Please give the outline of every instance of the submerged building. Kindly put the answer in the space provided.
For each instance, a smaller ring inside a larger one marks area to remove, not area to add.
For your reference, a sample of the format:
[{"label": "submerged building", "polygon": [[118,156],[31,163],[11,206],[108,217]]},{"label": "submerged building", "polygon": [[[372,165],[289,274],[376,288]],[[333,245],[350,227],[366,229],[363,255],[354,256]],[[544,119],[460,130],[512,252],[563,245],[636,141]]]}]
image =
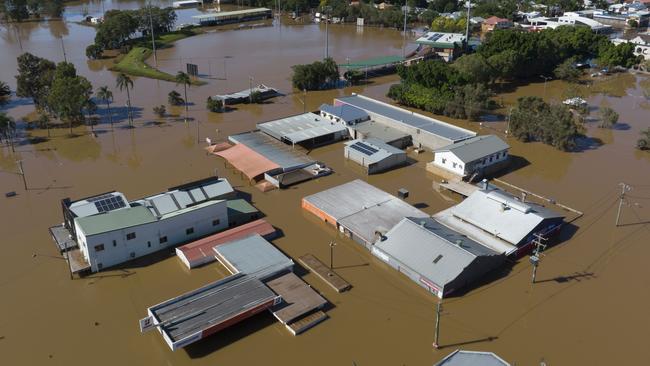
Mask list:
[{"label": "submerged building", "polygon": [[78,246],[78,251],[86,265],[82,270],[98,271],[167,248],[228,228],[229,224],[227,199],[233,198],[236,194],[232,187],[226,179],[214,177],[171,188],[166,192],[128,202],[125,195],[119,192],[111,192],[75,201],[65,198],[62,202],[64,225]]},{"label": "submerged building", "polygon": [[297,115],[257,124],[257,128],[261,131],[287,144],[294,145],[298,144],[307,147],[315,147],[336,142],[348,137],[347,129],[344,124],[327,119],[315,113],[305,113]]},{"label": "submerged building", "polygon": [[510,366],[510,364],[492,352],[469,351],[463,350],[455,350],[433,366]]},{"label": "submerged building", "polygon": [[353,93],[349,96],[335,98],[334,103],[336,107],[343,104],[355,107],[367,113],[373,121],[400,131],[411,136],[412,142],[415,146],[428,149],[433,150],[476,136],[475,132],[461,128],[445,122],[394,106],[377,100]]},{"label": "submerged building", "polygon": [[458,178],[473,180],[470,178],[492,174],[506,167],[508,163],[509,157],[508,151],[510,147],[505,142],[495,135],[481,135],[434,150],[434,160],[427,164],[427,170],[434,173],[449,179]]},{"label": "submerged building", "polygon": [[372,253],[377,257],[433,294],[441,298],[475,281],[485,274],[501,265],[506,259],[505,254],[497,252],[453,230],[430,218],[420,218],[406,217],[379,239],[372,248]]},{"label": "submerged building", "polygon": [[447,226],[475,240],[497,252],[516,257],[527,254],[530,250],[536,235],[540,235],[547,238],[558,232],[563,224],[564,216],[550,209],[535,203],[521,200],[507,192],[485,184],[482,188],[475,191],[460,203],[434,215],[435,219]]},{"label": "submerged building", "polygon": [[354,140],[350,141],[345,144],[344,152],[346,159],[356,162],[365,169],[367,174],[374,174],[389,170],[407,164],[407,156],[405,152],[381,141],[376,139],[367,139],[365,140]]}]

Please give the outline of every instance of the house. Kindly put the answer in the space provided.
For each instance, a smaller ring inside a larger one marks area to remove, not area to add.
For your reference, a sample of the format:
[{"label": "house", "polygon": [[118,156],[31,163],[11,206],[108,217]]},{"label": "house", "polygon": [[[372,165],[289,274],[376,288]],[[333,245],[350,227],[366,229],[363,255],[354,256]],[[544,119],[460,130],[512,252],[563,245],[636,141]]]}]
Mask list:
[{"label": "house", "polygon": [[606,33],[612,30],[611,25],[607,25],[587,17],[578,15],[577,13],[565,13],[565,15],[556,18],[548,17],[542,17],[528,18],[528,24],[522,26],[522,27],[534,30],[553,29],[563,26],[574,26],[589,27],[594,33]]},{"label": "house", "polygon": [[480,189],[476,190],[460,203],[438,213],[433,216],[437,221],[454,230],[467,236],[499,253],[504,253],[509,256],[519,257],[528,253],[532,248],[536,235],[548,238],[558,233],[563,223],[564,216],[550,209],[538,204],[526,201],[524,196],[520,199],[507,192],[489,185],[486,180]]},{"label": "house", "polygon": [[497,29],[507,29],[513,27],[513,22],[507,19],[493,16],[486,19],[481,25],[482,32],[490,32]]},{"label": "house", "polygon": [[397,107],[381,101],[353,93],[353,95],[335,98],[334,104],[337,106],[344,104],[355,107],[364,111],[370,116],[372,120],[378,123],[406,133],[411,136],[413,144],[418,147],[434,150],[441,147],[476,136],[476,133],[433,118],[429,117],[401,108]]},{"label": "house", "polygon": [[495,354],[491,352],[468,351],[462,350],[455,350],[433,366],[510,366],[510,364]]},{"label": "house", "polygon": [[414,43],[430,47],[434,53],[445,61],[448,62],[452,61],[460,55],[465,47],[466,43],[466,37],[464,34],[456,33],[429,32],[416,40]]},{"label": "house", "polygon": [[613,43],[617,45],[621,43],[630,43],[634,44],[634,54],[638,56],[643,56],[645,60],[650,60],[650,34],[637,34],[635,37],[627,39],[625,38],[617,38],[612,40]]},{"label": "house", "polygon": [[484,135],[474,137],[434,150],[434,160],[427,164],[427,170],[431,172],[442,176],[448,179],[457,179],[459,178],[473,180],[472,178],[492,174],[503,168],[508,164],[509,156],[508,151],[510,146],[495,135]]},{"label": "house", "polygon": [[307,196],[302,199],[301,207],[368,249],[375,243],[377,236],[386,232],[406,217],[414,217],[418,218],[429,217],[426,213],[412,206],[396,197],[373,186],[359,179]]},{"label": "house", "polygon": [[372,253],[377,257],[436,296],[442,298],[482,277],[486,273],[500,266],[506,259],[505,254],[497,252],[445,226],[431,218],[419,218],[407,217],[402,220],[379,239],[372,248]]},{"label": "house", "polygon": [[228,228],[229,224],[227,199],[231,198],[236,194],[226,179],[214,177],[172,188],[166,192],[129,202],[121,192],[111,192],[72,202],[68,198],[62,201],[64,224],[79,247],[79,251],[89,270],[96,272],[163,249],[173,247]]},{"label": "house", "polygon": [[367,139],[365,140],[354,140],[350,141],[345,144],[344,152],[346,159],[353,161],[365,168],[367,174],[376,174],[400,166],[405,165],[407,161],[407,157],[404,151],[394,147],[376,139]]}]

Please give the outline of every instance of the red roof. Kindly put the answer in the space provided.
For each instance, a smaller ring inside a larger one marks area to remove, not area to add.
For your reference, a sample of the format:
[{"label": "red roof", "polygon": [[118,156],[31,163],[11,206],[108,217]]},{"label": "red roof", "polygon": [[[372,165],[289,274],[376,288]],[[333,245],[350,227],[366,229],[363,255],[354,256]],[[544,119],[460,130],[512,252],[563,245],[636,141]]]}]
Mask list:
[{"label": "red roof", "polygon": [[213,250],[215,246],[236,240],[256,233],[265,237],[273,234],[276,232],[275,228],[264,219],[257,220],[207,237],[176,248],[176,254],[183,262],[190,269],[209,262],[216,260],[215,254]]},{"label": "red roof", "polygon": [[262,155],[242,144],[237,144],[224,150],[214,152],[214,154],[222,157],[227,160],[230,164],[245,175],[250,179],[253,179],[273,169],[279,168],[279,166]]},{"label": "red roof", "polygon": [[493,25],[495,25],[502,22],[509,22],[509,20],[508,19],[500,18],[495,16],[491,16],[493,17],[487,18],[484,22],[484,24]]}]

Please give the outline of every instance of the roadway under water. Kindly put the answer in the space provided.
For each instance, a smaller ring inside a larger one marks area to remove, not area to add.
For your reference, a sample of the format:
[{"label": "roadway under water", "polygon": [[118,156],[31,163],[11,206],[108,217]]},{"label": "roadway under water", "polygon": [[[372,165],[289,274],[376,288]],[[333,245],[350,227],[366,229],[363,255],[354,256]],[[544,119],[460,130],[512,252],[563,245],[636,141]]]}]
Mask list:
[{"label": "roadway under water", "polygon": [[[23,140],[14,153],[7,146],[0,150],[0,192],[17,191],[17,197],[0,199],[1,246],[0,271],[0,355],[6,364],[196,364],[249,365],[253,364],[374,365],[429,365],[457,348],[494,351],[513,364],[537,364],[542,358],[549,364],[639,364],[650,355],[645,346],[650,320],[646,310],[650,295],[646,258],[650,255],[650,154],[633,149],[640,130],[650,127],[649,107],[640,88],[646,77],[622,74],[594,84],[588,100],[593,107],[609,103],[620,115],[621,124],[614,130],[598,130],[596,121],[587,122],[587,136],[580,152],[564,153],[538,143],[525,144],[507,138],[520,167],[502,179],[584,211],[586,215],[564,230],[561,243],[547,251],[538,272],[538,284],[530,285],[531,266],[525,259],[481,286],[443,302],[440,351],[432,349],[435,299],[415,284],[301,210],[301,197],[360,177],[393,194],[403,186],[412,193],[407,201],[432,214],[454,203],[431,189],[433,179],[423,169],[431,154],[412,156],[416,164],[368,178],[343,158],[341,143],[314,150],[310,155],[334,168],[335,174],[281,191],[262,193],[203,150],[205,137],[223,141],[228,134],[249,130],[258,122],[302,112],[301,94],[291,94],[264,105],[242,106],[226,114],[208,114],[203,105],[208,95],[248,88],[248,77],[290,93],[290,65],[322,58],[324,50],[324,26],[278,26],[211,33],[183,40],[159,53],[162,68],[174,73],[176,59],[193,55],[202,71],[209,67],[215,76],[206,85],[189,89],[192,121],[187,124],[173,117],[157,124],[150,107],[165,103],[168,91],[179,88],[172,83],[136,78],[133,103],[138,109],[135,129],[125,129],[124,95],[114,89],[120,122],[112,133],[104,115],[94,138],[85,127],[76,128],[77,137],[67,137],[67,128],[54,129],[49,140],[45,131],[20,131],[42,139]],[[338,241],[333,260],[338,273],[354,286],[351,291],[339,295],[310,273],[303,278],[331,302],[330,319],[295,338],[268,314],[260,315],[188,348],[172,353],[157,333],[139,334],[137,320],[144,316],[146,307],[224,276],[226,270],[214,264],[188,272],[176,257],[146,258],[124,268],[70,281],[65,262],[58,257],[46,228],[62,221],[59,200],[65,197],[76,198],[116,189],[133,199],[212,174],[215,169],[238,189],[251,195],[252,201],[285,236],[273,242],[293,259],[308,252],[327,260],[330,240]],[[63,59],[57,36],[65,34],[67,58],[96,86],[114,86],[115,74],[105,69],[111,61],[87,62],[83,52],[94,36],[91,28],[71,23],[51,22],[20,25],[22,49],[58,61]],[[330,52],[339,61],[401,53],[402,36],[394,30],[332,26],[330,30]],[[307,111],[340,95],[357,92],[382,99],[395,76],[375,79],[368,85],[340,90],[307,93]],[[13,34],[0,29],[0,78],[15,88],[15,57],[21,53]],[[516,87],[501,94],[505,104],[513,104],[518,96],[537,95],[559,100],[567,85],[556,81]],[[633,186],[622,214],[622,227],[614,228],[620,181]],[[455,124],[484,133],[504,131],[504,122],[471,123],[453,120]],[[20,100],[3,109],[18,119],[32,111],[31,104]],[[24,192],[15,161],[23,160],[29,189]],[[226,54],[226,80],[219,80]],[[213,56],[213,65],[199,63]],[[182,108],[170,110],[182,116]]]}]

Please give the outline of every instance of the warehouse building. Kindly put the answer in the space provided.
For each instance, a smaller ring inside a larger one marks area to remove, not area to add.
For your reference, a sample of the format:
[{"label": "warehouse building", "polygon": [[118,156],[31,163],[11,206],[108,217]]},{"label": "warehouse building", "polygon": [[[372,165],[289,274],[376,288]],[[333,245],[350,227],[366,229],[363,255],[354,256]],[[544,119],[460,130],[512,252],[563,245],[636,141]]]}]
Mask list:
[{"label": "warehouse building", "polygon": [[374,174],[389,170],[399,166],[404,166],[407,162],[407,157],[405,152],[379,140],[373,139],[367,139],[365,140],[355,140],[347,142],[344,151],[345,157],[349,160],[353,161],[362,166],[366,170],[367,174]]},{"label": "warehouse building", "polygon": [[483,187],[469,195],[465,200],[450,208],[434,215],[435,219],[447,226],[475,240],[497,252],[516,257],[527,254],[531,249],[536,233],[547,238],[559,232],[563,222],[564,216],[536,203],[523,201],[505,191],[495,188],[484,183]]},{"label": "warehouse building", "polygon": [[294,145],[298,144],[302,146],[310,148],[332,143],[345,139],[348,135],[347,127],[342,123],[332,121],[314,113],[306,113],[271,121],[257,124],[257,128],[261,131],[287,144]]},{"label": "warehouse building", "polygon": [[349,96],[336,98],[334,102],[335,106],[343,104],[353,106],[364,111],[370,116],[373,121],[383,124],[409,134],[411,136],[413,144],[418,147],[433,150],[476,136],[476,133],[433,118],[429,117],[397,107],[391,105],[377,100],[353,93]]},{"label": "warehouse building", "polygon": [[227,200],[236,194],[226,179],[220,178],[210,178],[172,188],[166,192],[129,202],[122,193],[112,192],[72,202],[68,198],[62,201],[64,224],[78,245],[81,256],[86,263],[86,267],[79,269],[95,272],[167,248],[228,228]]},{"label": "warehouse building", "polygon": [[335,106],[327,104],[322,104],[320,107],[320,114],[322,117],[334,122],[343,124],[346,126],[353,126],[362,122],[370,120],[370,116],[366,112],[361,109],[345,104]]},{"label": "warehouse building", "polygon": [[456,179],[460,178],[472,181],[476,178],[496,173],[507,166],[509,159],[509,145],[495,135],[484,135],[471,138],[434,150],[434,160],[427,164],[427,170],[448,179]]},{"label": "warehouse building", "polygon": [[355,241],[370,249],[378,237],[386,232],[406,217],[428,217],[428,215],[396,197],[377,188],[361,180],[356,180],[337,186],[303,198],[302,207]]},{"label": "warehouse building", "polygon": [[372,248],[372,253],[377,257],[438,297],[442,298],[463,287],[475,281],[486,273],[502,264],[506,258],[505,254],[496,252],[430,218],[419,218],[407,217],[402,220],[377,241]]},{"label": "warehouse building", "polygon": [[252,275],[259,279],[264,280],[278,274],[292,271],[294,264],[292,260],[286,256],[270,243],[257,233],[252,235],[227,243],[213,247],[217,260],[227,268],[232,274],[241,273]]}]

